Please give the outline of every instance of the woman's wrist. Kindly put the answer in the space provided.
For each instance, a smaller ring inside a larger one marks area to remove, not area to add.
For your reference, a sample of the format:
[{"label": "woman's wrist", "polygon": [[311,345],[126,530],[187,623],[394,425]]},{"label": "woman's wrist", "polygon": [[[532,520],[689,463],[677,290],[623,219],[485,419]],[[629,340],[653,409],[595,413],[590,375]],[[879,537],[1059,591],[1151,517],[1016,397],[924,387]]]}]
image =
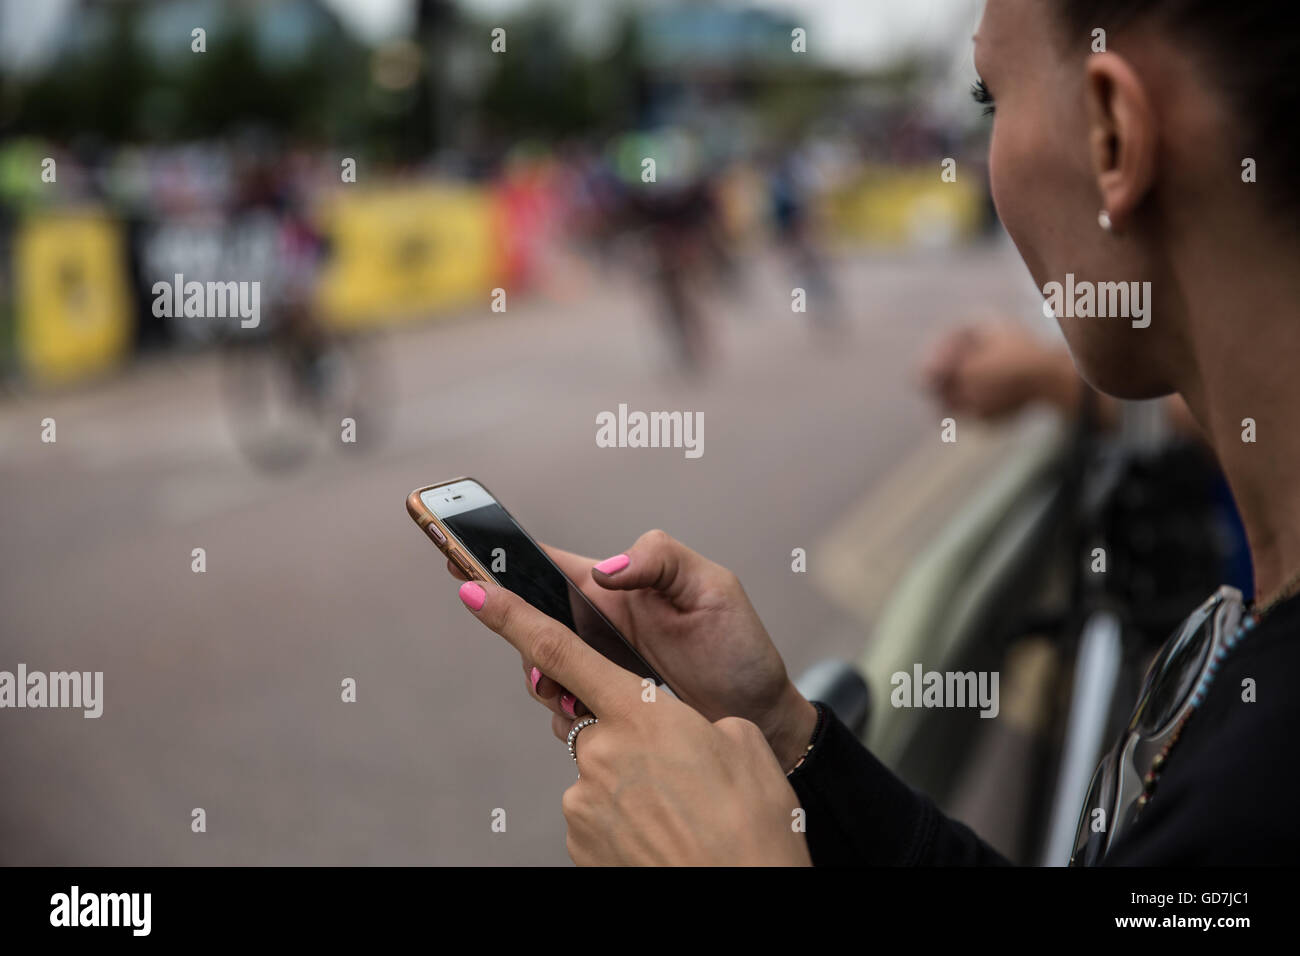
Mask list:
[{"label": "woman's wrist", "polygon": [[806,752],[818,722],[818,712],[815,706],[801,695],[792,682],[788,682],[779,701],[770,711],[767,719],[759,724],[782,768],[788,773]]},{"label": "woman's wrist", "polygon": [[1050,403],[1067,416],[1072,416],[1077,412],[1085,386],[1076,369],[1069,352],[1063,348],[1058,351],[1049,352],[1043,368],[1037,377],[1037,396]]}]

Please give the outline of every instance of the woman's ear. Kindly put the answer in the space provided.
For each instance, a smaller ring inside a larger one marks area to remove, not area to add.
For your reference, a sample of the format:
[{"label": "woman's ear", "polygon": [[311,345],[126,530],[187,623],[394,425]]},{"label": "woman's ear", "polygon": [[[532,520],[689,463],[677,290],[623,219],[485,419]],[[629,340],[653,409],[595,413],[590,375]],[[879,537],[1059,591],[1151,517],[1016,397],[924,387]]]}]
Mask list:
[{"label": "woman's ear", "polygon": [[1157,137],[1156,120],[1150,97],[1137,73],[1125,58],[1114,52],[1091,54],[1085,62],[1085,100],[1088,118],[1090,156],[1101,199],[1101,209],[1107,213],[1113,228],[1122,231],[1153,184],[1156,165]]}]

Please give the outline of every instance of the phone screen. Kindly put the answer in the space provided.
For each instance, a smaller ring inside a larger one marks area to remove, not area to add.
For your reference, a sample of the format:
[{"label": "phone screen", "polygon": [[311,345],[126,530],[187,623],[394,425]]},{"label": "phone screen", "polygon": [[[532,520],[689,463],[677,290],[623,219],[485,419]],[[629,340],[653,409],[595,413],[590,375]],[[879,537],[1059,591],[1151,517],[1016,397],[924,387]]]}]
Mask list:
[{"label": "phone screen", "polygon": [[658,675],[622,637],[577,587],[573,585],[498,503],[493,503],[441,518],[442,522],[501,586],[517,594],[534,607],[569,627],[589,645],[621,667],[662,684]]}]

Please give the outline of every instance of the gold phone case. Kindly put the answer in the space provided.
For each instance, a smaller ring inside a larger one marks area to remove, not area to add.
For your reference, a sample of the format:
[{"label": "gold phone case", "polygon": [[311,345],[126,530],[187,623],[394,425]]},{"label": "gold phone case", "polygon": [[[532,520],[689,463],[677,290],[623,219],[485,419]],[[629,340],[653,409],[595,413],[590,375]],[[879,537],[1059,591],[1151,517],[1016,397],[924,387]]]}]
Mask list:
[{"label": "gold phone case", "polygon": [[[451,562],[455,565],[471,580],[490,581],[490,575],[469,552],[457,546],[455,537],[449,530],[424,504],[421,495],[428,491],[467,480],[476,480],[463,476],[418,488],[410,493],[406,500],[407,511],[420,528]],[[478,483],[489,494],[493,494],[482,483]],[[432,532],[431,528],[438,529],[436,534]]]}]

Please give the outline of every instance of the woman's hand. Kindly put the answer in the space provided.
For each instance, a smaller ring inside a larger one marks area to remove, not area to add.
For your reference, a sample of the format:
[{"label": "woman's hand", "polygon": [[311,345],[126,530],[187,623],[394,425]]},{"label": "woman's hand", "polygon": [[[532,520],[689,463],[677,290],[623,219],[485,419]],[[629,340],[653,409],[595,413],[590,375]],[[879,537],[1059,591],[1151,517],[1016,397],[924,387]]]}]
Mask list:
[{"label": "woman's hand", "polygon": [[1001,420],[1032,402],[1047,401],[1072,414],[1083,386],[1066,349],[1045,344],[1023,327],[1006,321],[992,321],[987,323],[966,325],[947,332],[931,345],[922,364],[921,375],[926,386],[953,412],[969,414],[987,421]]},{"label": "woman's hand", "polygon": [[461,587],[461,599],[479,619],[589,705],[599,722],[580,731],[575,743],[580,777],[564,794],[562,806],[568,826],[567,850],[577,864],[682,865],[810,865],[797,798],[757,725],[731,716],[714,722],[667,694],[647,694],[640,678],[605,659],[571,631],[511,593],[490,583],[468,582]]},{"label": "woman's hand", "polygon": [[[549,556],[624,635],[683,700],[711,722],[735,716],[757,724],[783,767],[789,769],[803,752],[816,724],[816,710],[794,689],[781,658],[735,575],[658,530],[643,534],[627,552],[599,562],[544,545]],[[581,715],[583,708],[547,669],[524,655],[524,672],[532,693],[562,719]]]}]

